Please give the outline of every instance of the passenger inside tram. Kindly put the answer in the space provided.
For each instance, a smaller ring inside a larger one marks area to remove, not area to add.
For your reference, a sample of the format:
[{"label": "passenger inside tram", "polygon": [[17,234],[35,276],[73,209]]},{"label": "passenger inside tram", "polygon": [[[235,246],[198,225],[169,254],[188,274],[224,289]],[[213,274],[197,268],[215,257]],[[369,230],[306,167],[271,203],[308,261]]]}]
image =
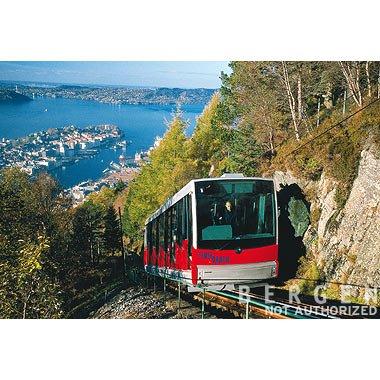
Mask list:
[{"label": "passenger inside tram", "polygon": [[198,233],[199,239],[203,241],[218,240],[245,239],[253,239],[270,237],[274,236],[274,225],[273,188],[270,184],[254,182],[232,182],[222,181],[218,183],[201,183],[197,184],[197,199]]}]

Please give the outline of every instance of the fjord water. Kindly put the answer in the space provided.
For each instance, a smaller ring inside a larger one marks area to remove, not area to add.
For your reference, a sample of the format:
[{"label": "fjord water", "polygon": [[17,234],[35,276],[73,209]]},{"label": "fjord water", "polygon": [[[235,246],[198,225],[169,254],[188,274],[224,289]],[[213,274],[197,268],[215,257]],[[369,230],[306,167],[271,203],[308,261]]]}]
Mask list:
[{"label": "fjord water", "polygon": [[[139,151],[148,149],[153,143],[156,135],[162,136],[166,129],[166,120],[170,121],[176,105],[117,105],[105,104],[94,101],[57,98],[37,98],[30,102],[17,104],[0,104],[0,138],[16,138],[25,136],[31,133],[47,129],[72,125],[79,127],[102,124],[114,124],[120,127],[125,133],[125,139],[131,142],[124,154],[132,156]],[[54,173],[63,187],[67,188],[88,179],[96,179],[102,176],[103,170],[108,167],[111,161],[117,162],[122,150],[105,149],[93,158],[86,159],[62,169],[58,170]],[[204,104],[182,105],[184,119],[189,121],[187,135],[193,131],[196,117],[202,112]]]}]

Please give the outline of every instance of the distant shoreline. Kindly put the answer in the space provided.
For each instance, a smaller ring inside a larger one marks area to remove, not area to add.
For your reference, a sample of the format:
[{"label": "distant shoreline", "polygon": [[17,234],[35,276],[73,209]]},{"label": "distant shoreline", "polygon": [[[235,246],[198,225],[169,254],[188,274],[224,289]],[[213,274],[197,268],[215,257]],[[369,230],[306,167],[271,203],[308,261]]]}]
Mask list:
[{"label": "distant shoreline", "polygon": [[0,104],[19,103],[23,103],[28,102],[33,100],[33,99],[26,95],[13,91],[14,90],[4,89],[0,88]]},{"label": "distant shoreline", "polygon": [[18,95],[25,96],[31,100],[37,97],[58,98],[84,100],[90,100],[105,104],[124,105],[172,105],[177,104],[182,105],[186,105],[202,103],[206,104],[217,90],[215,89],[197,88],[189,89],[160,87],[156,88],[142,87],[106,87],[84,86],[74,85],[40,86],[25,85],[12,83],[5,85],[0,83],[0,91],[10,91]]}]

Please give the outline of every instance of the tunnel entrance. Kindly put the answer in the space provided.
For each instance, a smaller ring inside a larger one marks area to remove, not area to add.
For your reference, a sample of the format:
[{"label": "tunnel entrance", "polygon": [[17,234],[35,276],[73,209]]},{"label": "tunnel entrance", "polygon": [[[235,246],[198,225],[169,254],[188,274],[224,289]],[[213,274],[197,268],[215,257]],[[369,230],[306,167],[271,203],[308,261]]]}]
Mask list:
[{"label": "tunnel entrance", "polygon": [[290,185],[281,185],[281,189],[277,192],[279,210],[280,210],[278,222],[279,226],[279,282],[282,283],[292,278],[296,275],[299,264],[299,259],[306,254],[306,248],[302,239],[310,223],[310,205],[306,200],[301,188],[295,183]]}]

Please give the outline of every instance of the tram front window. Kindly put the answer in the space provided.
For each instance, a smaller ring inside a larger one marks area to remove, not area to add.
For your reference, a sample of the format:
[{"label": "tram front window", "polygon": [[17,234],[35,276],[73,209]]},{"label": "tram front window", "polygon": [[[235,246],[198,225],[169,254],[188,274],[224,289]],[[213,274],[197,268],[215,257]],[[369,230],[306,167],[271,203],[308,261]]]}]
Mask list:
[{"label": "tram front window", "polygon": [[198,247],[219,249],[223,246],[227,249],[239,247],[255,247],[275,243],[275,207],[273,182],[264,180],[215,180],[213,181],[203,181],[195,183],[196,197],[197,221]]}]

